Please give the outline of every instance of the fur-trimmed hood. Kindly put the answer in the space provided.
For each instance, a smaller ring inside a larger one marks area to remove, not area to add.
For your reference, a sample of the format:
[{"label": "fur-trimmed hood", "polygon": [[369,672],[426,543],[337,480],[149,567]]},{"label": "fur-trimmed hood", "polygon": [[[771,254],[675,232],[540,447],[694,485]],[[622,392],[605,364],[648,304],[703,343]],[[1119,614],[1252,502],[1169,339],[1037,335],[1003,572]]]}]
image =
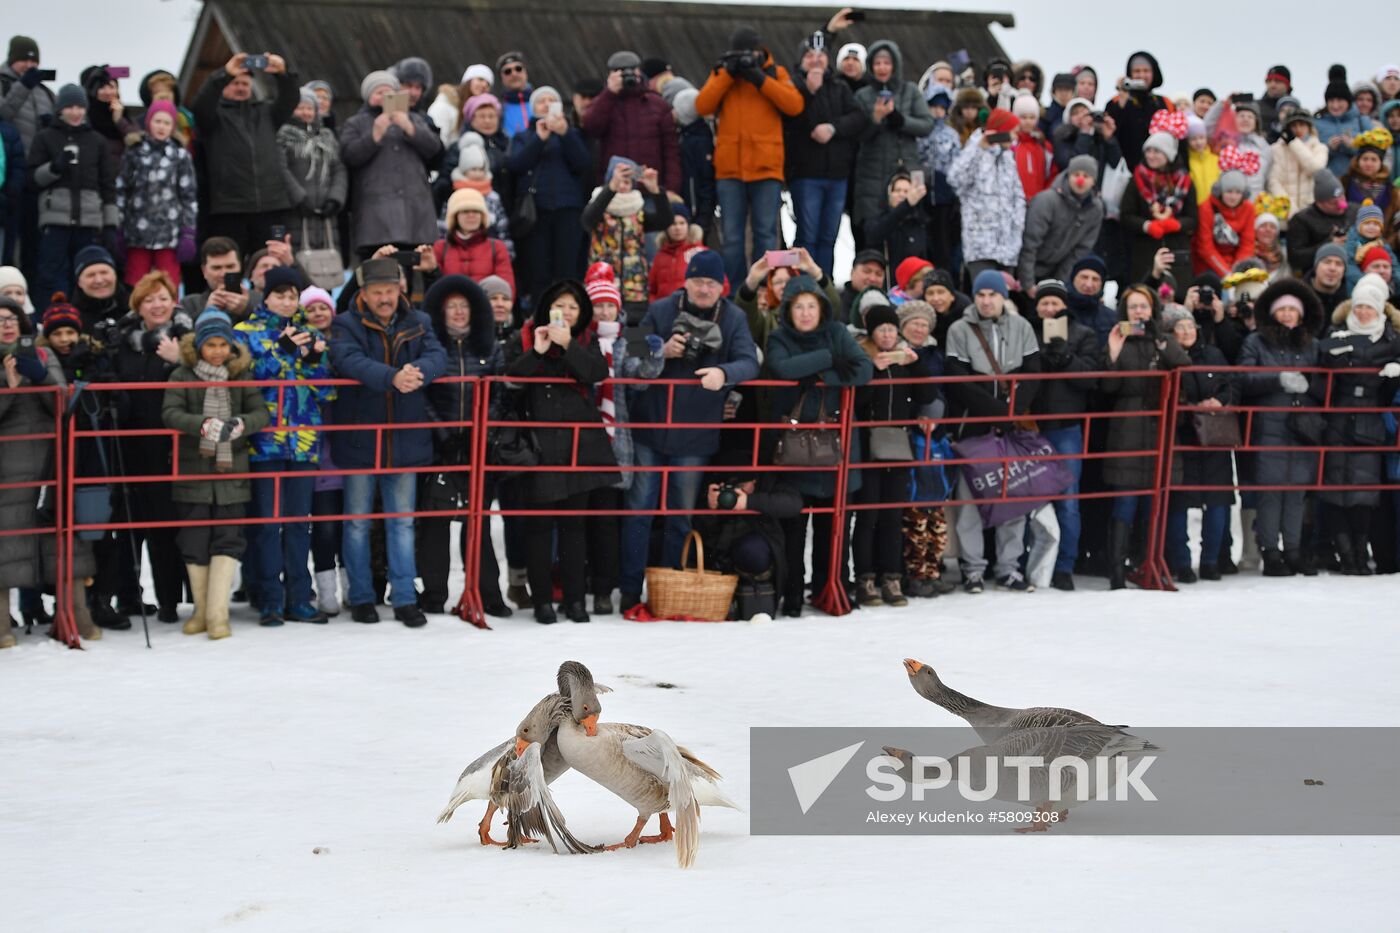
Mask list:
[{"label": "fur-trimmed hood", "polygon": [[[1255,300],[1255,316],[1257,331],[1265,342],[1275,347],[1301,347],[1312,341],[1320,330],[1324,317],[1321,301],[1311,287],[1300,280],[1292,278],[1282,278],[1274,281]],[[1293,295],[1302,302],[1304,309],[1303,319],[1297,328],[1289,330],[1276,323],[1268,312],[1275,300],[1285,295]]]},{"label": "fur-trimmed hood", "polygon": [[466,342],[468,353],[477,358],[489,358],[494,351],[496,340],[494,318],[488,296],[475,281],[465,275],[455,274],[441,277],[428,288],[423,300],[422,309],[429,317],[441,343],[446,346],[452,341],[448,334],[443,313],[443,306],[448,296],[455,294],[463,295],[469,303],[469,329]]},{"label": "fur-trimmed hood", "polygon": [[[1334,310],[1331,319],[1332,324],[1338,326],[1344,326],[1352,306],[1352,300],[1348,298],[1340,303]],[[1400,333],[1400,309],[1388,300],[1385,307],[1385,317],[1393,329]]]},{"label": "fur-trimmed hood", "polygon": [[[246,346],[238,341],[232,341],[230,345],[232,352],[225,365],[228,370],[230,379],[238,378],[247,373],[251,365],[251,359]],[[199,358],[194,342],[195,334],[188,333],[180,338],[181,361],[183,365],[193,370]]]}]

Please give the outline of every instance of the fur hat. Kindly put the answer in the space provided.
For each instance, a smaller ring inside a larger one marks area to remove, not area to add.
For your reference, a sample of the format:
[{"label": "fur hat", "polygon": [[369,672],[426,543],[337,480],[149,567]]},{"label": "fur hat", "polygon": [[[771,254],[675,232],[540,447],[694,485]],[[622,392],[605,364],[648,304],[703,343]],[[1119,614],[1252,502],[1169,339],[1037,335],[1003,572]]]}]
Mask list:
[{"label": "fur hat", "polygon": [[484,195],[473,188],[463,187],[454,191],[448,200],[446,214],[447,230],[451,232],[456,230],[456,216],[463,212],[477,212],[483,215],[483,228],[489,226],[492,222],[492,217]]},{"label": "fur hat", "polygon": [[925,319],[931,331],[936,325],[936,313],[932,306],[922,300],[914,299],[905,302],[899,306],[898,311],[899,325],[901,329],[912,319]]},{"label": "fur hat", "polygon": [[899,313],[892,307],[888,305],[877,305],[867,310],[864,316],[865,329],[869,333],[873,333],[876,328],[885,324],[893,325],[898,331],[901,323]]}]

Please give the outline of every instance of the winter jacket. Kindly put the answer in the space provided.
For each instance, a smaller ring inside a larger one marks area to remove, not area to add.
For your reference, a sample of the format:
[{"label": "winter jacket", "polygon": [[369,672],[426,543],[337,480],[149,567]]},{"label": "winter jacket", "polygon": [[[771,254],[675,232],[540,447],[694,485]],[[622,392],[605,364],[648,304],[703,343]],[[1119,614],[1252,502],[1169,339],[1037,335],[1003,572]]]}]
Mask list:
[{"label": "winter jacket", "polygon": [[[870,381],[874,369],[871,359],[859,346],[845,325],[834,319],[832,304],[823,293],[819,298],[823,317],[815,330],[805,333],[797,331],[791,320],[790,301],[784,301],[779,313],[779,327],[769,336],[764,364],[767,378],[796,381],[800,385],[775,387],[768,389],[768,403],[773,415],[785,422],[796,408],[798,423],[838,422],[845,388],[863,386]],[[809,472],[792,472],[786,476],[806,497],[829,498],[834,494],[836,475],[831,469]],[[861,432],[852,432],[850,449],[844,452],[849,462],[860,462],[864,459]],[[851,471],[849,485],[851,492],[858,490],[861,471]],[[782,432],[772,431],[763,438],[767,449],[776,443]]]},{"label": "winter jacket", "polygon": [[[1222,278],[1231,272],[1235,263],[1254,256],[1255,214],[1253,203],[1246,199],[1234,208],[1229,208],[1213,193],[1208,201],[1200,205],[1198,222],[1192,245],[1193,272],[1197,276],[1209,270]],[[1232,231],[1236,243],[1222,242],[1221,235],[1229,237],[1227,230]]]},{"label": "winter jacket", "polygon": [[276,130],[289,119],[299,100],[299,83],[295,74],[285,72],[272,76],[276,86],[276,98],[233,101],[221,97],[223,90],[232,78],[222,66],[212,72],[192,102],[191,109],[195,117],[203,151],[211,214],[258,213],[286,210],[293,205],[283,181],[283,156],[276,142]]},{"label": "winter jacket", "polygon": [[[802,178],[831,179],[849,179],[860,138],[870,122],[866,112],[859,107],[849,86],[833,78],[829,69],[815,95],[807,89],[805,73],[794,71],[794,82],[803,100],[801,113],[784,118],[787,181]],[[826,144],[819,143],[810,136],[814,128],[829,123],[836,131]]]},{"label": "winter jacket", "polygon": [[651,261],[648,276],[648,288],[649,300],[654,302],[669,296],[679,289],[683,287],[686,269],[692,251],[704,249],[703,245],[684,241],[676,242],[664,238],[659,248]]},{"label": "winter jacket", "polygon": [[756,534],[767,542],[772,556],[772,584],[777,594],[784,594],[787,580],[786,539],[781,521],[798,517],[803,506],[802,496],[784,473],[734,473],[735,481],[755,480],[755,491],[747,497],[748,509],[758,514],[748,514],[719,511],[693,516],[693,527],[706,543],[707,570],[712,568],[724,573],[737,573],[732,556],[737,543]]},{"label": "winter jacket", "polygon": [[[43,439],[11,440],[14,436],[54,434],[56,393],[20,393],[0,389],[0,484],[28,483],[53,479],[53,453],[56,441]],[[44,559],[44,550],[53,551],[53,535],[7,535],[0,538],[0,588],[29,587],[55,580],[55,563]],[[36,508],[37,489],[23,488],[0,488],[0,528],[10,531],[51,525],[51,519],[41,519]],[[37,384],[21,375],[20,387],[35,385],[64,387],[63,372],[54,352],[35,348],[44,364],[46,376]]]},{"label": "winter jacket", "polygon": [[[720,423],[728,390],[759,375],[757,353],[744,313],[728,299],[721,299],[715,308],[706,311],[690,308],[685,291],[681,290],[650,305],[641,324],[643,330],[669,340],[679,313],[683,311],[718,324],[721,334],[721,344],[718,350],[705,349],[693,363],[682,358],[667,359],[658,379],[696,379],[695,387],[633,386],[629,389],[630,414],[634,423],[662,423],[667,421],[667,394],[674,390],[674,403],[669,420],[679,423]],[[653,429],[633,428],[634,441],[665,455],[709,456],[719,448],[719,429]],[[713,393],[698,385],[697,370],[716,366],[725,372],[725,386]]]},{"label": "winter jacket", "polygon": [[[330,347],[331,364],[338,377],[356,380],[360,385],[338,387],[332,422],[338,425],[396,423],[419,424],[429,420],[427,391],[433,381],[446,373],[446,355],[425,313],[411,309],[406,299],[400,298],[399,307],[387,326],[364,307],[362,294],[357,296],[351,309],[334,317]],[[382,430],[382,443],[376,451],[376,430],[332,432],[332,455],[342,469],[422,466],[431,463],[433,455],[430,429],[403,428]],[[391,384],[395,374],[406,363],[412,363],[423,373],[424,385],[411,393],[401,393]]]},{"label": "winter jacket", "polygon": [[1341,507],[1376,507],[1380,502],[1380,492],[1375,490],[1355,491],[1335,490],[1333,486],[1380,485],[1383,481],[1381,445],[1386,435],[1382,414],[1370,412],[1347,413],[1344,409],[1384,407],[1400,387],[1400,380],[1380,378],[1379,371],[1386,364],[1400,360],[1400,310],[1388,303],[1385,309],[1383,330],[1377,340],[1349,333],[1346,328],[1351,301],[1338,305],[1332,316],[1333,327],[1326,338],[1319,342],[1319,365],[1339,370],[1333,378],[1331,397],[1333,406],[1339,410],[1327,414],[1323,443],[1330,447],[1375,446],[1377,450],[1327,451],[1324,456],[1322,502]]},{"label": "winter jacket", "polygon": [[[509,152],[512,138],[500,130],[488,137],[478,133],[484,143],[492,176],[491,184],[507,211],[513,209],[516,188],[513,176],[509,168]],[[459,168],[461,138],[444,148],[438,161],[438,174],[432,184],[433,198],[440,217],[447,202],[456,186],[452,173]]]},{"label": "winter jacket", "polygon": [[[310,125],[294,120],[280,127],[276,137],[283,154],[283,181],[300,222],[293,225],[291,231],[298,245],[322,248],[335,247],[335,239],[326,237],[324,217],[333,220],[346,204],[348,196],[348,173],[340,155],[340,145],[334,133],[322,125],[318,116]],[[303,227],[310,243],[303,243]]]},{"label": "winter jacket", "polygon": [[[1153,76],[1146,89],[1131,91],[1123,103],[1118,96],[1113,97],[1103,109],[1106,115],[1112,117],[1116,125],[1115,137],[1119,142],[1122,155],[1130,168],[1136,168],[1142,158],[1142,145],[1150,134],[1149,128],[1152,115],[1159,110],[1174,110],[1173,105],[1165,98],[1151,92],[1161,86],[1163,80],[1160,66],[1154,56],[1145,51],[1138,51],[1129,56],[1128,62],[1140,55],[1150,62]],[[1132,70],[1125,64],[1124,74]]]},{"label": "winter jacket", "polygon": [[160,143],[148,136],[125,152],[116,181],[115,196],[126,246],[150,249],[172,249],[178,247],[182,229],[194,232],[198,208],[195,170],[190,154],[172,137]]},{"label": "winter jacket", "polygon": [[[38,190],[39,226],[96,229],[117,225],[120,219],[115,194],[117,168],[102,138],[85,123],[75,128],[60,120],[41,130],[36,136],[27,158],[30,184]],[[73,146],[77,147],[77,158],[60,171],[55,169],[54,160]]]},{"label": "winter jacket", "polygon": [[1327,168],[1340,179],[1349,169],[1351,160],[1355,153],[1354,147],[1342,142],[1334,150],[1330,145],[1330,141],[1335,137],[1344,135],[1353,137],[1376,126],[1371,118],[1360,114],[1353,105],[1340,117],[1333,116],[1325,110],[1314,119],[1315,134],[1329,152]]},{"label": "winter jacket", "polygon": [[1091,155],[1098,163],[1098,174],[1096,178],[1096,190],[1100,189],[1105,169],[1116,165],[1123,157],[1117,133],[1105,140],[1098,132],[1082,133],[1075,125],[1066,123],[1055,128],[1052,137],[1056,165],[1062,171],[1066,170],[1071,159],[1078,155]]},{"label": "winter jacket", "polygon": [[1134,179],[1130,180],[1124,193],[1120,207],[1120,222],[1128,236],[1130,265],[1129,282],[1141,282],[1151,274],[1156,251],[1162,247],[1181,252],[1189,252],[1197,226],[1198,210],[1193,190],[1187,191],[1175,216],[1180,228],[1159,239],[1152,236],[1144,230],[1144,225],[1154,219],[1149,206]]},{"label": "winter jacket", "polygon": [[[934,123],[922,94],[914,83],[904,80],[903,57],[897,44],[888,40],[878,40],[870,45],[868,58],[882,51],[890,54],[894,65],[889,82],[877,85],[872,75],[868,75],[869,83],[855,94],[855,99],[868,119],[856,157],[853,223],[862,224],[880,212],[887,202],[887,190],[890,179],[896,170],[922,167],[917,144],[933,130]],[[873,116],[879,94],[885,91],[892,93],[894,108],[884,120],[876,122]]]},{"label": "winter jacket", "polygon": [[[1002,314],[995,318],[982,317],[975,305],[967,306],[961,318],[949,328],[945,348],[945,376],[996,375],[1010,375],[1041,372],[1043,365],[1034,329],[1028,320],[1015,313],[1006,301]],[[949,417],[999,417],[1028,414],[1043,384],[1035,379],[1016,385],[1014,413],[1009,406],[1010,384],[999,380],[950,382],[946,387]],[[953,431],[958,438],[981,436],[1008,425],[980,422],[958,424]],[[993,365],[975,331],[981,332],[998,364]]]},{"label": "winter jacket", "polygon": [[1026,202],[1012,150],[1001,145],[981,146],[983,130],[974,132],[953,164],[949,179],[961,202],[962,247],[964,262],[993,261],[1012,268],[1019,260],[1026,217]]},{"label": "winter jacket", "polygon": [[[770,301],[766,309],[759,309],[759,289],[750,289],[744,281],[735,294],[733,300],[745,313],[755,346],[765,350],[770,335],[779,327],[782,304],[781,300]],[[816,282],[834,309],[840,309],[842,315],[840,319],[844,324],[848,319],[850,305],[843,302],[833,283],[823,273]],[[769,278],[760,288],[771,290],[771,270]]]},{"label": "winter jacket", "polygon": [[716,178],[714,164],[714,135],[707,120],[699,118],[681,129],[679,145],[683,180],[681,194],[690,210],[693,222],[707,229],[712,224],[717,204]]},{"label": "winter jacket", "polygon": [[584,132],[600,141],[599,162],[603,167],[615,156],[623,156],[639,164],[655,168],[659,172],[661,185],[668,190],[679,190],[682,181],[676,125],[669,106],[660,95],[640,84],[616,94],[606,89],[589,104],[583,123]]},{"label": "winter jacket", "polygon": [[[484,293],[463,287],[460,278],[445,276],[437,280],[424,297],[424,309],[446,354],[445,377],[483,377],[502,375],[505,365],[505,350],[497,339],[491,306]],[[471,422],[475,420],[473,384],[439,379],[428,386],[429,420],[445,422],[468,422],[466,426],[447,424],[435,429],[436,463],[450,465],[468,462],[473,435]],[[450,294],[464,294],[470,305],[469,327],[466,334],[455,337],[448,331],[441,306]],[[492,418],[502,418],[506,393],[504,386],[497,386],[490,397]],[[465,484],[468,473],[447,474],[455,484]]]},{"label": "winter jacket", "polygon": [[[1109,371],[1130,372],[1169,370],[1190,364],[1189,357],[1174,340],[1160,338],[1158,312],[1156,304],[1146,334],[1127,337],[1116,361],[1105,359]],[[1113,412],[1150,412],[1161,407],[1165,377],[1130,376],[1126,377],[1104,377],[1099,384],[1100,391],[1111,400]],[[1159,424],[1157,418],[1145,414],[1139,417],[1110,418],[1105,449],[1110,452],[1154,450],[1158,447]],[[1155,456],[1110,458],[1103,462],[1103,481],[1114,489],[1149,490],[1156,485],[1157,462]],[[1173,481],[1179,481],[1180,462],[1173,465]]]},{"label": "winter jacket", "polygon": [[[665,360],[660,350],[653,354],[648,346],[638,354],[629,354],[629,343],[622,334],[622,325],[618,322],[603,322],[593,321],[592,330],[606,362],[610,363],[609,378],[657,378],[664,367]],[[597,403],[602,414],[605,394],[610,391],[613,407],[611,419],[604,413],[604,423],[608,425],[615,459],[620,467],[628,467],[636,464],[634,443],[630,427],[630,386],[614,385],[610,387],[598,386]],[[618,485],[624,490],[630,488],[637,473],[627,471],[622,473]],[[604,335],[605,329],[611,332],[611,358],[609,361]]]},{"label": "winter jacket", "polygon": [[[1176,453],[1181,465],[1181,484],[1189,486],[1234,486],[1234,466],[1231,451],[1222,450]],[[1179,396],[1180,404],[1197,405],[1213,397],[1226,407],[1239,404],[1236,374],[1212,371],[1190,371],[1181,374]],[[1228,490],[1200,492],[1179,491],[1171,493],[1170,506],[1173,510],[1233,505],[1235,499],[1234,491]],[[1187,352],[1191,366],[1228,366],[1226,358],[1218,348],[1199,339]],[[1192,424],[1192,413],[1180,413],[1176,432],[1178,443],[1195,446],[1200,444]],[[1223,417],[1240,418],[1239,414],[1228,414]]]},{"label": "winter jacket", "polygon": [[[927,382],[895,384],[894,380],[917,378],[928,375],[922,359],[910,364],[896,364],[888,366],[883,371],[873,365],[880,350],[869,336],[858,339],[857,344],[871,360],[872,367],[869,381],[857,389],[855,400],[855,419],[861,421],[911,421],[929,414],[927,408],[937,397],[936,385]],[[863,448],[869,449],[869,428],[860,430],[864,437]]]},{"label": "winter jacket", "polygon": [[1116,310],[1102,302],[1102,290],[1096,295],[1085,295],[1078,292],[1070,281],[1066,281],[1068,288],[1068,314],[1072,321],[1089,329],[1096,335],[1100,349],[1106,347],[1109,333],[1117,323],[1118,315]]},{"label": "winter jacket", "polygon": [[1047,278],[1055,278],[1068,283],[1074,264],[1093,251],[1104,217],[1104,203],[1096,190],[1091,189],[1085,197],[1074,196],[1066,173],[1054,179],[1049,189],[1031,198],[1027,212],[1016,273],[1023,290],[1033,287],[1037,281]]},{"label": "winter jacket", "polygon": [[0,120],[13,124],[19,132],[25,152],[30,152],[36,135],[52,119],[57,119],[54,93],[42,83],[31,89],[24,85],[10,63],[1,63],[0,68]]},{"label": "winter jacket", "polygon": [[1188,168],[1196,194],[1197,205],[1203,205],[1210,197],[1212,188],[1221,175],[1218,155],[1208,148],[1201,151],[1197,151],[1188,147],[1185,152]]},{"label": "winter jacket", "polygon": [[1272,144],[1267,189],[1271,195],[1289,197],[1288,219],[1312,205],[1314,198],[1314,174],[1328,164],[1328,150],[1314,133],[1306,139],[1295,138],[1291,141],[1280,139]]},{"label": "winter jacket", "polygon": [[1334,234],[1345,237],[1349,230],[1353,227],[1358,206],[1350,203],[1342,215],[1334,215],[1325,212],[1316,203],[1294,214],[1289,221],[1287,229],[1287,239],[1290,262],[1296,273],[1301,276],[1312,269],[1318,247],[1332,241]]},{"label": "winter jacket", "polygon": [[[1057,337],[1048,342],[1044,339],[1043,322],[1037,321],[1032,325],[1040,350],[1041,372],[1062,374],[1096,372],[1105,369],[1105,355],[1094,330],[1069,319],[1066,339]],[[1083,428],[1082,416],[1066,420],[1048,419],[1043,416],[1064,415],[1080,416],[1094,409],[1092,395],[1098,383],[1095,378],[1046,380],[1039,383],[1037,394],[1030,408],[1042,432],[1072,427]],[[1069,317],[1066,310],[1059,317]]]},{"label": "winter jacket", "polygon": [[502,242],[489,237],[485,230],[479,230],[464,239],[460,231],[434,243],[433,251],[443,275],[464,275],[478,282],[491,275],[496,275],[506,280],[514,290],[515,278],[508,250]]},{"label": "winter jacket", "polygon": [[[308,330],[304,309],[300,308],[288,319],[271,312],[265,305],[256,309],[234,329],[250,350],[252,379],[259,381],[325,380],[331,376],[327,353],[303,353],[283,343],[282,332],[288,325]],[[264,387],[261,391],[274,426],[293,425],[322,425],[321,406],[335,400],[336,388],[327,386]],[[279,431],[257,435],[252,444],[252,461],[290,460],[300,463],[318,463],[319,433],[313,430]]]},{"label": "winter jacket", "polygon": [[[1357,255],[1363,244],[1357,227],[1354,222],[1348,230],[1343,248],[1346,255],[1346,270],[1343,286],[1348,296],[1363,274]],[[1371,240],[1366,242],[1372,245],[1379,245],[1388,254],[1393,270],[1400,268],[1400,260],[1388,242]]]},{"label": "winter jacket", "polygon": [[350,170],[353,189],[353,239],[357,248],[392,243],[404,245],[429,243],[437,239],[436,213],[424,163],[439,156],[442,142],[421,114],[409,113],[415,132],[409,137],[397,125],[391,125],[377,144],[373,137],[373,124],[381,109],[364,107],[346,122],[341,138],[341,158]]},{"label": "winter jacket", "polygon": [[27,166],[23,141],[17,128],[7,121],[0,120],[0,159],[3,163],[3,168],[0,172],[0,225],[6,225],[19,214],[27,179]]},{"label": "winter jacket", "polygon": [[[215,458],[200,455],[200,432],[205,419],[204,403],[207,390],[194,368],[198,360],[193,334],[181,338],[182,365],[172,373],[162,400],[162,425],[179,432],[177,473],[181,476],[199,477],[217,475]],[[269,413],[262,394],[255,386],[228,386],[231,414],[245,423],[243,433],[231,442],[233,457],[231,474],[251,473],[250,451],[269,421]],[[175,502],[212,505],[235,505],[252,501],[251,481],[247,479],[178,480],[171,484],[171,499]],[[253,380],[249,352],[245,346],[235,344],[226,365],[230,381]]]},{"label": "winter jacket", "polygon": [[933,131],[918,141],[918,154],[928,179],[933,180],[930,189],[934,205],[952,205],[957,199],[948,178],[953,162],[962,149],[962,144],[957,132],[944,120],[935,119]]},{"label": "winter jacket", "polygon": [[925,257],[929,256],[928,229],[930,221],[926,197],[916,204],[911,204],[905,200],[866,219],[864,243],[867,248],[884,249],[887,269],[895,269],[907,257]]},{"label": "winter jacket", "polygon": [[532,85],[527,84],[522,90],[502,90],[496,94],[502,105],[501,130],[507,140],[528,127],[533,116],[529,106],[529,98],[534,89]]},{"label": "winter jacket", "polygon": [[592,159],[583,134],[571,126],[563,136],[551,133],[547,140],[541,140],[532,123],[530,127],[515,136],[511,142],[507,162],[509,170],[515,178],[518,191],[533,190],[537,211],[550,211],[581,208],[584,204],[582,186],[592,167]]},{"label": "winter jacket", "polygon": [[733,76],[727,70],[718,67],[711,72],[695,101],[697,113],[703,116],[716,115],[717,127],[714,166],[716,179],[749,182],[765,180],[783,180],[785,159],[782,116],[796,116],[803,108],[803,99],[783,67],[776,65],[771,55],[766,53],[761,67],[765,78],[760,86]]},{"label": "winter jacket", "polygon": [[[1306,311],[1302,322],[1295,329],[1287,330],[1267,316],[1260,320],[1258,329],[1246,338],[1237,363],[1242,367],[1281,367],[1287,370],[1319,366],[1318,343],[1315,337],[1319,324],[1316,303],[1305,297],[1303,301]],[[1286,409],[1294,405],[1321,406],[1325,398],[1325,382],[1315,375],[1309,376],[1309,392],[1297,395],[1283,391],[1279,371],[1237,374],[1242,401],[1244,405]],[[1318,458],[1314,451],[1263,451],[1255,454],[1255,482],[1261,486],[1284,485],[1311,485],[1317,481]],[[1289,413],[1285,411],[1259,412],[1253,414],[1251,444],[1263,447],[1296,447],[1304,444],[1289,427]],[[1276,282],[1260,297],[1269,299],[1276,290],[1297,294],[1304,292],[1301,284],[1284,279]]]},{"label": "winter jacket", "polygon": [[[122,429],[165,429],[162,416],[163,394],[160,385],[167,382],[177,365],[166,362],[154,352],[154,334],[146,330],[135,312],[130,312],[118,321],[121,337],[115,349],[114,372],[119,382],[152,384],[152,388],[126,390],[127,406],[122,417]],[[119,442],[122,465],[128,475],[169,475],[171,471],[171,445],[169,436],[146,435],[123,437]],[[166,331],[172,337],[193,331],[193,320],[178,310]]]},{"label": "winter jacket", "polygon": [[581,214],[582,228],[589,233],[588,263],[606,262],[613,268],[616,282],[625,304],[647,301],[648,278],[646,233],[663,231],[673,219],[670,203],[663,188],[655,194],[642,193],[643,209],[635,214],[614,214],[608,209],[617,195],[607,187],[598,188]]},{"label": "winter jacket", "polygon": [[1025,137],[1018,133],[1015,142],[1012,146],[1024,195],[1028,201],[1049,187],[1058,172],[1053,160],[1053,145],[1040,136]]}]

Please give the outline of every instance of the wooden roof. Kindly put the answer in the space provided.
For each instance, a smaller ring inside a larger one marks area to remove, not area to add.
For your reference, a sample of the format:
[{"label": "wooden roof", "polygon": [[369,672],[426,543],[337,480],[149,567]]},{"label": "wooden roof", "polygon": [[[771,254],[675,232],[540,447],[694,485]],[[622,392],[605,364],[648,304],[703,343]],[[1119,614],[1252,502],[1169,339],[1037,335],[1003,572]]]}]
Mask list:
[{"label": "wooden roof", "polygon": [[[803,37],[823,25],[839,4],[823,6],[750,6],[718,3],[629,0],[415,0],[402,4],[380,0],[206,0],[181,72],[182,90],[188,99],[212,69],[222,65],[234,50],[279,52],[302,79],[323,78],[335,88],[339,111],[358,108],[358,84],[365,74],[408,56],[422,56],[433,66],[435,83],[456,83],[467,65],[481,61],[493,67],[498,54],[515,48],[525,53],[533,85],[553,84],[567,95],[578,77],[603,75],[607,56],[621,48],[669,60],[675,72],[700,85],[707,71],[727,47],[729,34],[738,24],[753,24],[781,64],[790,64]],[[915,80],[927,65],[957,49],[966,49],[977,63],[1005,54],[988,29],[991,23],[1014,27],[1011,14],[866,8],[867,18],[839,38],[868,44],[879,38],[895,38],[905,56],[905,78]]]}]

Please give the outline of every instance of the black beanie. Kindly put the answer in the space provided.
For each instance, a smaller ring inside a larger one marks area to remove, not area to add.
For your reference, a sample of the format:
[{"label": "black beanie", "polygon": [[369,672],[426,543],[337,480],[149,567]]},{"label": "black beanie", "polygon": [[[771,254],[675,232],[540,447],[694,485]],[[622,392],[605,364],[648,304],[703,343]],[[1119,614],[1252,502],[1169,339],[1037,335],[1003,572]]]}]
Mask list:
[{"label": "black beanie", "polygon": [[39,49],[36,41],[32,38],[20,35],[14,35],[10,41],[6,63],[13,63],[23,61],[39,62]]},{"label": "black beanie", "polygon": [[1345,66],[1341,64],[1332,64],[1328,70],[1328,83],[1338,82],[1347,83],[1347,70]]},{"label": "black beanie", "polygon": [[1271,67],[1266,75],[1266,80],[1273,78],[1278,78],[1284,81],[1291,90],[1292,86],[1291,79],[1291,72],[1289,68],[1282,64],[1278,64]]},{"label": "black beanie", "polygon": [[670,65],[664,59],[657,57],[650,57],[642,60],[640,68],[643,75],[648,79],[654,78],[670,69]]},{"label": "black beanie", "polygon": [[730,50],[752,50],[765,48],[758,33],[752,26],[745,25],[737,28],[731,34],[729,44]]},{"label": "black beanie", "polygon": [[894,308],[888,305],[875,305],[866,311],[864,321],[867,333],[873,333],[876,328],[883,324],[891,324],[898,329],[899,325],[898,313]]},{"label": "black beanie", "polygon": [[1344,81],[1333,81],[1327,85],[1324,94],[1324,100],[1329,101],[1335,99],[1342,99],[1350,103],[1353,101],[1353,95],[1351,90]]}]

